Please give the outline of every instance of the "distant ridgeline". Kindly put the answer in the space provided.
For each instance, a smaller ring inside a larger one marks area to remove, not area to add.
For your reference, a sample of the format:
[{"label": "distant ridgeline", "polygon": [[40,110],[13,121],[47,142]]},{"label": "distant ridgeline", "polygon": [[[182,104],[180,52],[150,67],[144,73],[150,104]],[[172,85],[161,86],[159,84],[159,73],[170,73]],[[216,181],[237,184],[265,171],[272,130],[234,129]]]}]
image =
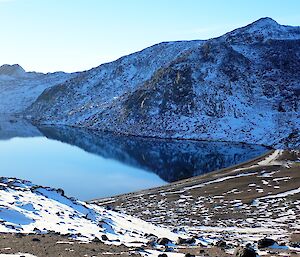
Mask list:
[{"label": "distant ridgeline", "polygon": [[5,65],[0,66],[0,76],[3,75],[16,77],[20,77],[24,76],[25,73],[26,75],[26,71],[19,65],[18,64],[10,65],[5,64]]},{"label": "distant ridgeline", "polygon": [[214,141],[231,141],[261,144],[279,148],[300,148],[300,114],[299,110],[300,90],[300,27],[284,26],[269,18],[263,18],[247,26],[235,30],[220,37],[204,41],[192,41],[164,42],[87,71],[70,75],[54,85],[48,86],[36,99],[26,106],[24,114],[38,124],[61,124],[115,132],[123,134],[167,138],[196,139]]}]

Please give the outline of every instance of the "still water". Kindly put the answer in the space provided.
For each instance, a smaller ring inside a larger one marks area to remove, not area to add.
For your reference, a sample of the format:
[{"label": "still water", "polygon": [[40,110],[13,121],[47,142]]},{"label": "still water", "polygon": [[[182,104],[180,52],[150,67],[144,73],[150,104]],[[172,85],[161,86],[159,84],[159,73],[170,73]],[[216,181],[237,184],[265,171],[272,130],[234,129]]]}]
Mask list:
[{"label": "still water", "polygon": [[63,127],[35,127],[24,121],[2,121],[0,123],[0,176],[13,177],[29,180],[36,184],[64,189],[67,195],[76,197],[82,200],[87,200],[140,190],[199,175],[246,161],[264,153],[268,150],[262,146],[228,143],[147,139],[143,138],[119,136],[108,133],[102,133],[96,134],[86,130]]}]

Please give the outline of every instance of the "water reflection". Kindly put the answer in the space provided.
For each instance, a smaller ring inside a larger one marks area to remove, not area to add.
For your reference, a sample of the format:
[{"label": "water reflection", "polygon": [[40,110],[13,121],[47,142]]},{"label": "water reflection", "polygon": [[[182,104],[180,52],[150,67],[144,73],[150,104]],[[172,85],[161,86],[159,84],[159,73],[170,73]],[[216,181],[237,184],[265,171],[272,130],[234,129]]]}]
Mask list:
[{"label": "water reflection", "polygon": [[86,130],[67,127],[36,127],[25,121],[13,118],[0,118],[0,176],[16,177],[30,180],[34,183],[54,187],[63,188],[68,194],[84,200],[115,195],[163,185],[167,182],[171,182],[199,175],[249,160],[264,153],[267,149],[261,146],[229,143],[192,141],[166,140],[122,136],[109,133],[97,133]]},{"label": "water reflection", "polygon": [[75,145],[88,152],[96,154],[105,158],[114,159],[128,165],[132,166],[158,174],[164,181],[172,182],[199,175],[230,166],[249,160],[258,156],[267,151],[265,147],[253,145],[219,142],[189,141],[185,140],[166,140],[135,137],[127,137],[110,133],[101,133],[95,134],[86,130],[67,127],[39,127],[42,134],[49,138],[59,140],[68,144]]}]

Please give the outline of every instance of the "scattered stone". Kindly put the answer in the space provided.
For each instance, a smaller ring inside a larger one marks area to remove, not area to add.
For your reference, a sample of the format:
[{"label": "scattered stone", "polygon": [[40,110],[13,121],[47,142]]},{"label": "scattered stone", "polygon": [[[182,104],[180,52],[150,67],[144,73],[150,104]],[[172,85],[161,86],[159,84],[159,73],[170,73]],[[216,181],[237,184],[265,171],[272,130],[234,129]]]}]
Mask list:
[{"label": "scattered stone", "polygon": [[157,239],[157,244],[162,245],[166,245],[171,242],[169,239],[164,237],[165,238],[161,238]]},{"label": "scattered stone", "polygon": [[233,256],[238,257],[256,257],[256,253],[254,249],[249,247],[238,247],[235,251]]},{"label": "scattered stone", "polygon": [[61,196],[65,196],[65,193],[63,189],[59,188],[58,190],[57,188],[57,193],[61,195]]},{"label": "scattered stone", "polygon": [[220,248],[224,248],[228,245],[227,244],[224,240],[220,240],[216,242],[215,246],[216,246]]},{"label": "scattered stone", "polygon": [[257,246],[258,244],[258,249],[266,248],[271,246],[275,244],[276,242],[275,240],[268,238],[264,238],[259,240],[258,239]]},{"label": "scattered stone", "polygon": [[140,252],[146,250],[142,247],[137,247],[133,249],[135,250],[134,251]]},{"label": "scattered stone", "polygon": [[25,236],[21,233],[16,233],[15,236],[17,238],[21,238]]},{"label": "scattered stone", "polygon": [[35,242],[40,242],[40,239],[36,238],[32,238],[32,241]]},{"label": "scattered stone", "polygon": [[168,257],[168,255],[164,253],[163,254],[159,254],[158,257]]},{"label": "scattered stone", "polygon": [[291,242],[288,244],[292,247],[296,248],[300,248],[300,242]]},{"label": "scattered stone", "polygon": [[114,208],[114,207],[110,205],[107,205],[103,207],[107,210],[112,210],[113,212]]},{"label": "scattered stone", "polygon": [[102,241],[97,237],[96,237],[91,241],[95,243],[100,243]]},{"label": "scattered stone", "polygon": [[101,238],[104,242],[105,241],[109,240],[107,236],[106,235],[102,235]]},{"label": "scattered stone", "polygon": [[195,238],[189,238],[185,239],[180,237],[179,236],[176,242],[177,245],[186,244],[194,244],[196,242]]},{"label": "scattered stone", "polygon": [[189,253],[187,253],[183,256],[188,257],[194,257],[196,256]]},{"label": "scattered stone", "polygon": [[149,238],[149,239],[147,243],[147,245],[152,246],[154,246],[156,244],[157,240],[157,238],[153,237]]}]

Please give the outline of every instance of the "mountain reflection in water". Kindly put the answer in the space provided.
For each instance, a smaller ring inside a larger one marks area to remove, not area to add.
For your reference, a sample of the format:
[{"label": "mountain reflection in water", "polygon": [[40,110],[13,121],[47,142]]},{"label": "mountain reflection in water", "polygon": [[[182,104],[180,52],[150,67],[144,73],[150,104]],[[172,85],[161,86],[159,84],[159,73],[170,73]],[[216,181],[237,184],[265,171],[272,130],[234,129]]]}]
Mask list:
[{"label": "mountain reflection in water", "polygon": [[117,135],[111,133],[101,132],[93,133],[89,131],[82,129],[66,127],[39,127],[39,129],[44,136],[53,139],[76,146],[90,153],[96,154],[108,159],[114,159],[128,165],[155,173],[165,181],[172,182],[207,173],[216,170],[238,164],[256,157],[268,150],[263,146],[221,142],[194,141],[184,140],[167,140]]},{"label": "mountain reflection in water", "polygon": [[243,162],[263,154],[267,149],[261,146],[231,143],[178,140],[166,140],[117,135],[109,133],[90,131],[83,129],[64,127],[54,127],[50,126],[36,127],[24,120],[10,117],[0,117],[0,176],[13,177],[29,180],[36,184],[64,189],[67,195],[73,196],[85,200],[116,195],[164,185],[169,182],[192,177]]}]

